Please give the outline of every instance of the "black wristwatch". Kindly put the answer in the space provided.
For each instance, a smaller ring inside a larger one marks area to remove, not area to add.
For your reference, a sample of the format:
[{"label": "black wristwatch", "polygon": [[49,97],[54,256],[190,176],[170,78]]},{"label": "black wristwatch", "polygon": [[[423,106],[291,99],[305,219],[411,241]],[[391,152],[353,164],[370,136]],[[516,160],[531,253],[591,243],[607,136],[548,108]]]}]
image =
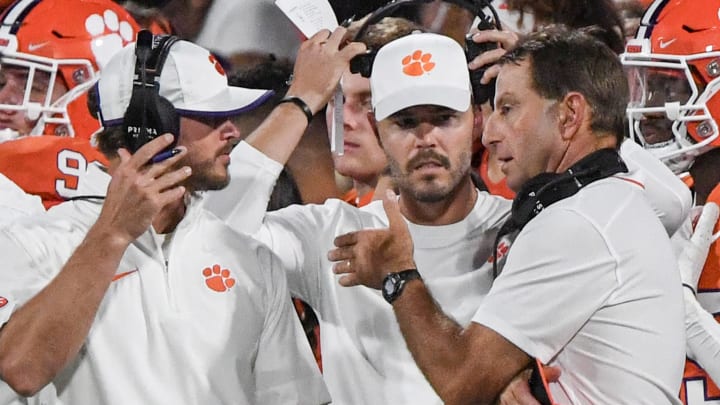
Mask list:
[{"label": "black wristwatch", "polygon": [[421,279],[421,276],[415,268],[394,273],[387,274],[382,283],[382,293],[384,298],[388,303],[392,303],[394,301],[400,296],[407,281],[415,279]]}]

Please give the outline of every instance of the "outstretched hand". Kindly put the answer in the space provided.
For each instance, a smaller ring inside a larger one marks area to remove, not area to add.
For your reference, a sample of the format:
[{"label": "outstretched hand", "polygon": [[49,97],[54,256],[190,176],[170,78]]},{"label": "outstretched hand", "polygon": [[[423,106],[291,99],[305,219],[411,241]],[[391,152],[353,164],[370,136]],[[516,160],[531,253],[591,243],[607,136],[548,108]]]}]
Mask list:
[{"label": "outstretched hand", "polygon": [[708,201],[704,206],[698,220],[691,238],[686,243],[678,259],[678,263],[683,284],[691,288],[693,292],[697,292],[697,285],[709,251],[710,246],[714,240],[713,235],[713,231],[717,222],[719,214],[719,209],[717,204]]},{"label": "outstretched hand", "polygon": [[114,168],[101,213],[96,223],[97,226],[102,226],[119,237],[126,243],[130,243],[146,231],[162,208],[183,198],[186,189],[180,184],[191,175],[191,168],[186,166],[179,168],[173,167],[185,155],[188,149],[181,146],[176,148],[180,151],[176,155],[160,163],[152,164],[151,158],[171,144],[174,136],[167,134],[156,138],[139,149],[132,155],[125,149],[118,150],[120,163]]},{"label": "outstretched hand", "polygon": [[364,285],[371,288],[379,289],[385,276],[389,273],[396,272],[416,267],[413,258],[413,245],[407,224],[400,211],[397,195],[392,190],[388,190],[383,200],[383,204],[388,220],[388,228],[382,229],[363,230],[352,232],[336,237],[334,243],[336,248],[328,252],[328,260],[335,262],[333,269],[336,274],[342,274],[338,282],[343,286]]}]

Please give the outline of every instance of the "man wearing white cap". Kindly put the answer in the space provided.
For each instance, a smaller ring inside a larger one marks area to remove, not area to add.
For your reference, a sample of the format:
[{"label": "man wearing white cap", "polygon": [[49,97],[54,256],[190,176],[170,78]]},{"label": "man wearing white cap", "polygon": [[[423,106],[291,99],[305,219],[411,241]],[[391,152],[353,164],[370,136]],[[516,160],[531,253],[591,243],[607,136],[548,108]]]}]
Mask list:
[{"label": "man wearing white cap", "polygon": [[[41,219],[16,223],[0,232],[0,248],[4,261],[0,274],[0,377],[20,394],[31,395],[48,382],[54,382],[59,398],[67,404],[321,404],[330,400],[290,302],[280,261],[264,246],[231,230],[202,207],[202,191],[223,188],[228,182],[229,153],[240,135],[229,118],[262,102],[267,92],[228,87],[223,70],[209,52],[187,41],[156,41],[152,50],[147,42],[126,48],[113,58],[99,83],[99,111],[106,129],[98,138],[111,163],[107,171],[94,165],[80,183],[83,199],[59,205]],[[324,80],[316,94],[327,98],[338,79],[353,54],[314,47],[300,51],[306,58],[295,67],[298,78],[321,74]],[[166,99],[171,111],[180,114],[176,146],[170,134],[161,135],[141,146],[142,134],[156,135],[151,111],[144,111],[140,131],[133,126],[134,103],[148,104],[156,99],[135,99],[146,87]],[[297,108],[285,104],[277,110]],[[137,149],[132,155],[124,148]]]},{"label": "man wearing white cap", "polygon": [[[470,179],[470,160],[473,120],[469,76],[462,47],[450,38],[434,34],[414,34],[391,42],[381,48],[371,80],[373,101],[378,120],[379,139],[388,157],[417,249],[418,272],[406,274],[410,278],[422,275],[442,307],[462,324],[467,324],[489,288],[492,278],[492,242],[510,209],[510,201],[477,191]],[[337,235],[364,228],[384,228],[388,224],[380,200],[359,209],[336,199],[322,205],[296,206],[266,214],[263,206],[286,157],[299,141],[300,133],[272,131],[262,127],[233,150],[232,185],[261,202],[212,201],[212,209],[236,229],[252,232],[280,256],[287,268],[290,290],[317,310],[321,325],[321,341],[324,376],[334,404],[442,404],[415,363],[405,344],[391,308],[379,292],[370,289],[341,287],[326,255]],[[305,127],[306,119],[299,107],[285,114],[286,127]],[[287,94],[303,99],[314,112],[321,107],[311,99],[312,93],[291,89]],[[389,76],[375,75],[380,65]],[[394,62],[383,62],[384,56],[390,54]],[[332,36],[324,47],[334,45]],[[242,173],[252,173],[254,178],[243,177]]]}]

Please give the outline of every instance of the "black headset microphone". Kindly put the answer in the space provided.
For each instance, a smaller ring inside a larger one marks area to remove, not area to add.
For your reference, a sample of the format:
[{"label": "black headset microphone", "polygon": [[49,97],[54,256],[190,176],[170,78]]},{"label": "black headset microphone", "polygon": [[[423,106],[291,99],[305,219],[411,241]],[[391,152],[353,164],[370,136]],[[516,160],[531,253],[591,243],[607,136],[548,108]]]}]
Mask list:
[{"label": "black headset microphone", "polygon": [[138,34],[135,53],[136,57],[133,86],[131,98],[123,118],[123,128],[128,149],[133,153],[146,143],[165,133],[172,133],[175,137],[174,142],[160,153],[174,149],[179,135],[180,123],[180,118],[171,102],[165,98],[159,95],[159,82],[163,67],[169,53],[171,46],[179,40],[176,36],[156,36],[147,30],[141,30]]},{"label": "black headset microphone", "polygon": [[[491,0],[446,0],[445,2],[453,4],[471,12],[479,21],[476,27],[479,30],[497,29],[502,30],[497,12],[491,4]],[[436,0],[395,0],[376,10],[367,18],[352,40],[357,41],[363,37],[371,25],[377,23],[386,17],[391,16],[401,7],[431,3]],[[495,79],[487,84],[482,84],[481,79],[488,66],[483,66],[470,72],[470,79],[472,88],[474,103],[481,104],[493,98],[495,90]],[[372,66],[378,49],[368,49],[365,53],[355,56],[350,62],[350,72],[358,73],[367,78],[371,76]],[[467,61],[469,62],[482,53],[497,48],[497,43],[489,42],[475,43],[469,34],[465,36],[464,47]],[[485,8],[490,9],[491,15],[484,13]]]}]

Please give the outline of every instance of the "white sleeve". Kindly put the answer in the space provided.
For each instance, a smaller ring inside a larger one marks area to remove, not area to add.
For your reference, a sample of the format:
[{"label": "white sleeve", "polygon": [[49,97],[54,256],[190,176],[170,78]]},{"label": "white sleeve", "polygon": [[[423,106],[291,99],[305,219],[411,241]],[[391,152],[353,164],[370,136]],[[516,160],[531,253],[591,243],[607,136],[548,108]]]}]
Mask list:
[{"label": "white sleeve", "polygon": [[283,168],[281,164],[269,158],[247,143],[243,141],[234,148],[231,154],[231,163],[229,167],[230,183],[222,190],[207,192],[203,199],[203,206],[237,232],[253,234],[259,229],[266,211],[268,202],[277,179]]},{"label": "white sleeve", "polygon": [[680,255],[688,242],[692,236],[693,232],[693,216],[691,213],[685,220],[680,227],[671,237],[671,243],[676,257],[680,257]]},{"label": "white sleeve", "polygon": [[263,271],[267,284],[266,317],[257,352],[257,356],[254,366],[254,371],[256,386],[255,404],[322,404],[330,402],[330,398],[298,318],[291,303],[290,296],[280,262],[268,249],[261,247],[258,253],[258,259],[261,266],[266,267]]},{"label": "white sleeve", "polygon": [[620,154],[627,165],[629,170],[628,176],[644,185],[645,194],[654,211],[661,221],[669,235],[673,235],[689,215],[692,204],[691,194],[687,186],[669,169],[656,157],[630,139],[626,139],[621,145]]},{"label": "white sleeve", "polygon": [[334,246],[333,241],[336,236],[363,228],[373,227],[370,223],[364,224],[359,210],[340,200],[332,199],[322,204],[294,205],[266,214],[262,228],[253,237],[265,244],[280,258],[287,274],[289,287],[294,296],[300,298],[322,313],[322,293],[330,278],[334,280],[326,254]]},{"label": "white sleeve", "polygon": [[0,257],[2,257],[2,264],[0,268],[0,326],[6,324],[13,312],[22,306],[48,284],[60,269],[54,272],[49,270],[47,263],[51,260],[34,260],[33,255],[25,249],[22,243],[18,243],[6,227],[0,233]]},{"label": "white sleeve", "polygon": [[693,293],[688,288],[684,288],[686,337],[687,355],[701,365],[716,384],[720,384],[720,326],[710,313],[701,307]]},{"label": "white sleeve", "polygon": [[0,224],[12,221],[20,217],[38,214],[45,212],[45,208],[42,204],[40,197],[25,193],[22,189],[4,175],[0,174]]}]

